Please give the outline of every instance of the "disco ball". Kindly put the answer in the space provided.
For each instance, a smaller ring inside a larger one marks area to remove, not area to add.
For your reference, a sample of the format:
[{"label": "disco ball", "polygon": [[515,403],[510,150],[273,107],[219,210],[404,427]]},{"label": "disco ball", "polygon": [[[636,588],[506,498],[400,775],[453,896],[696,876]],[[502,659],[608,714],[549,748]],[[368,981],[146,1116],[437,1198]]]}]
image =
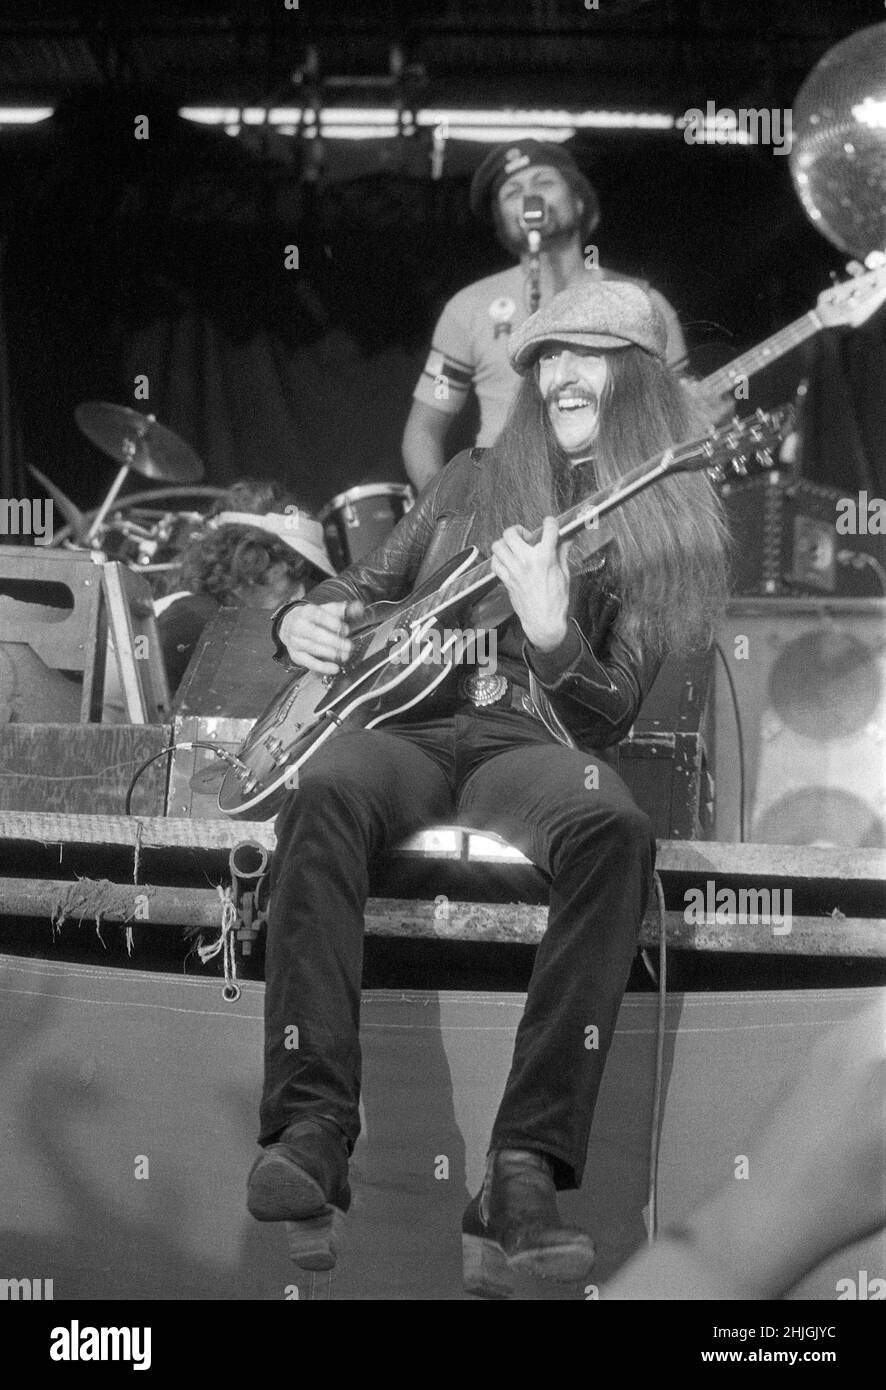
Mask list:
[{"label": "disco ball", "polygon": [[796,191],[813,225],[841,250],[863,260],[871,253],[886,250],[886,22],[860,30],[830,49],[812,70],[797,94],[792,110],[792,140],[789,162]]}]

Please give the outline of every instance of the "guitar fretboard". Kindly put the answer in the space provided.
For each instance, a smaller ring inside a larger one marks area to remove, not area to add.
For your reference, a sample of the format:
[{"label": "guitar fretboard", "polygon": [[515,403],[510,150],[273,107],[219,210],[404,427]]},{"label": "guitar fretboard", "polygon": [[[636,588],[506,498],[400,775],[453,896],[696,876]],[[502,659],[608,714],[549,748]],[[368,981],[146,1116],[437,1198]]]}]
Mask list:
[{"label": "guitar fretboard", "polygon": [[[559,535],[563,540],[583,528],[593,529],[602,517],[667,475],[729,463],[743,448],[746,453],[756,454],[782,439],[792,423],[793,413],[790,407],[783,407],[766,415],[758,411],[756,415],[723,427],[705,438],[671,448],[628,471],[624,476],[563,512],[557,519]],[[412,605],[400,618],[401,623],[417,622],[471,594],[476,595],[496,582],[489,559],[484,559],[439,589]],[[528,535],[526,543],[537,544],[543,529],[539,527]]]},{"label": "guitar fretboard", "polygon": [[796,347],[819,331],[823,324],[814,309],[702,380],[700,384],[704,389],[718,395],[728,391],[741,377],[749,377]]},{"label": "guitar fretboard", "polygon": [[[690,459],[713,456],[713,441],[703,441],[682,451],[671,449],[654,461],[644,462],[604,489],[571,507],[557,518],[559,536],[564,539],[585,527],[591,528],[605,515],[668,473],[682,470]],[[496,581],[489,559],[484,559],[445,586],[412,606],[403,621],[419,621],[439,608],[442,596],[447,605],[472,593],[476,594]],[[527,544],[537,544],[543,531],[539,526],[527,536]]]}]

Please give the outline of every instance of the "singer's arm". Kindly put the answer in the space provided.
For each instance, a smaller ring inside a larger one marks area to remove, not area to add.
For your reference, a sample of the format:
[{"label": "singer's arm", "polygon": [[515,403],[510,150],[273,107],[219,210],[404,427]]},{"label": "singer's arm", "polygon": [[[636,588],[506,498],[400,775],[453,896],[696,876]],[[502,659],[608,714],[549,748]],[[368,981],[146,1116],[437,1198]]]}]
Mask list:
[{"label": "singer's arm", "polygon": [[405,427],[402,443],[404,465],[408,476],[415,489],[420,492],[443,468],[446,462],[445,449],[445,439],[454,415],[445,412],[420,400],[414,400]]},{"label": "singer's arm", "polygon": [[472,287],[467,287],[447,302],[437,322],[425,366],[413,392],[413,402],[404,432],[401,446],[406,473],[419,492],[441,471],[447,460],[445,443],[448,427],[465,405],[473,381],[475,354],[472,324],[473,300]]}]

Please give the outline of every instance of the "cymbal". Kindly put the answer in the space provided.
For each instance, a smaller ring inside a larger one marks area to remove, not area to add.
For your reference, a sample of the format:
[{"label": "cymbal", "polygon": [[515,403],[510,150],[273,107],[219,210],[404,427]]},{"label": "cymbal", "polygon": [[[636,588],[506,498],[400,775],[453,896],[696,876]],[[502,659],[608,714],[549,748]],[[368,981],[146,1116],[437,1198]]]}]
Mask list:
[{"label": "cymbal", "polygon": [[134,409],[106,402],[86,402],[75,408],[74,415],[77,425],[90,441],[111,458],[148,478],[181,483],[195,482],[204,476],[204,466],[194,451],[172,430],[158,423],[152,415],[144,415]]}]

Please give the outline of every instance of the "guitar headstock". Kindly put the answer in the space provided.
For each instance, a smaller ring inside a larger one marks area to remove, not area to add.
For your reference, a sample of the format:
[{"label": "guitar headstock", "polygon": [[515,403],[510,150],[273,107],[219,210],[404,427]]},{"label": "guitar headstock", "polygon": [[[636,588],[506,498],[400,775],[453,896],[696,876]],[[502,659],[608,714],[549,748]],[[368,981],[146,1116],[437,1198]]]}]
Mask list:
[{"label": "guitar headstock", "polygon": [[674,471],[707,471],[712,481],[720,483],[733,476],[744,476],[779,466],[772,453],[794,429],[795,412],[792,406],[787,405],[768,412],[760,410],[744,418],[735,418],[703,439],[675,450],[669,465]]},{"label": "guitar headstock", "polygon": [[857,273],[849,280],[832,286],[820,294],[817,301],[816,312],[824,327],[848,326],[856,329],[868,320],[886,300],[886,264],[879,264],[868,270]]}]

